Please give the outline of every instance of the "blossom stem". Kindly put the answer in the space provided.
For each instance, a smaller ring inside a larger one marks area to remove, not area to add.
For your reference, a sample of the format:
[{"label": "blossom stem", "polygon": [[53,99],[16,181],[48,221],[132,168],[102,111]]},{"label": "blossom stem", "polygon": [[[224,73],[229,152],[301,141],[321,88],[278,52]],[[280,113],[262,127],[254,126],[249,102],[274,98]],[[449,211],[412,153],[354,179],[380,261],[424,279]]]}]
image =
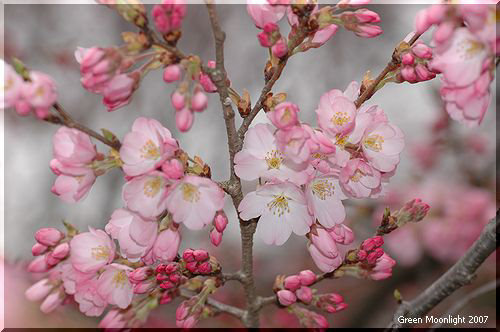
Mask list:
[{"label": "blossom stem", "polygon": [[[214,308],[220,312],[224,312],[241,319],[244,315],[244,310],[241,309],[230,305],[225,304],[211,298],[207,298],[207,299],[206,303]],[[196,294],[187,290],[183,289],[181,289],[181,296],[188,299],[196,295]]]},{"label": "blossom stem", "polygon": [[[357,108],[358,108],[367,100],[371,98],[376,91],[375,89],[379,84],[389,73],[397,68],[401,62],[399,49],[396,47],[392,55],[391,60],[382,71],[376,78],[362,93],[354,102]],[[415,34],[408,43],[409,46],[411,46],[417,41],[421,34]]]}]

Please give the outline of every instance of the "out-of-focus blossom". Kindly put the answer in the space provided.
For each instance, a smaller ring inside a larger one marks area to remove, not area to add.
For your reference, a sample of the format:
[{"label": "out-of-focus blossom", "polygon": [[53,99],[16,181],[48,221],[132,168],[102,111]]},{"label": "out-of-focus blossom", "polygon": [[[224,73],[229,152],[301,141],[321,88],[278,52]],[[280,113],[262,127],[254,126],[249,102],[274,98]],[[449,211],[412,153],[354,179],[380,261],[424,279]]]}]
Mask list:
[{"label": "out-of-focus blossom", "polygon": [[271,23],[277,23],[285,14],[286,10],[286,6],[278,5],[272,5],[265,1],[260,1],[249,0],[247,3],[247,11],[257,27],[262,29],[266,24]]}]

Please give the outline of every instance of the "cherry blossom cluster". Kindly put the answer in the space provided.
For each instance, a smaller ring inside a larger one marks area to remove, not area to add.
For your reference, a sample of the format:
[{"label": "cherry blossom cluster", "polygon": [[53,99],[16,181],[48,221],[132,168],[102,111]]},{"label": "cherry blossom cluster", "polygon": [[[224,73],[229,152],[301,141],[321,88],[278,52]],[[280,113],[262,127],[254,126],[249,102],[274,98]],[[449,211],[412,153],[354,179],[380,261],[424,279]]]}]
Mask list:
[{"label": "cherry blossom cluster", "polygon": [[[410,83],[416,83],[426,81],[435,78],[437,73],[433,71],[433,69],[429,68],[429,62],[432,58],[433,54],[432,49],[421,41],[417,41],[406,51],[402,53],[401,59],[402,61],[402,66],[399,77],[399,81],[406,81]],[[410,38],[415,34],[411,33],[406,39]]]},{"label": "cherry blossom cluster", "polygon": [[[262,47],[269,48],[274,57],[281,58],[288,54],[289,42],[295,38],[300,29],[299,25],[306,26],[309,31],[306,40],[297,51],[305,51],[311,48],[319,47],[328,41],[336,32],[339,25],[361,37],[370,38],[378,36],[383,32],[381,28],[373,23],[381,22],[378,14],[365,8],[353,10],[358,4],[346,1],[334,7],[325,6],[320,9],[316,1],[312,0],[304,1],[247,1],[247,11],[257,28],[263,29],[257,36]],[[287,40],[280,32],[278,23],[285,15],[291,28]]]},{"label": "cherry blossom cluster", "polygon": [[431,27],[436,26],[433,36],[434,48],[434,56],[430,64],[431,69],[441,72],[442,86],[440,92],[446,108],[452,118],[469,126],[476,126],[480,124],[490,103],[490,86],[495,68],[495,58],[499,51],[497,46],[499,41],[496,30],[498,24],[496,6],[483,4],[435,4],[419,12],[416,19],[416,33],[423,33]]},{"label": "cherry blossom cluster", "polygon": [[3,103],[2,108],[15,108],[18,115],[26,116],[33,112],[38,119],[45,119],[50,113],[50,109],[57,99],[57,93],[55,83],[51,77],[39,71],[33,71],[26,73],[24,77],[17,73],[15,69],[2,61],[4,69]]},{"label": "cherry blossom cluster", "polygon": [[399,161],[399,156],[405,144],[402,131],[390,122],[382,109],[377,106],[356,107],[354,100],[359,96],[359,84],[353,81],[345,92],[333,89],[321,97],[317,110],[319,128],[315,129],[298,120],[299,107],[291,102],[281,102],[268,109],[267,116],[272,124],[259,124],[249,129],[245,137],[243,149],[235,155],[235,171],[240,178],[248,181],[260,179],[260,184],[255,191],[247,193],[238,208],[241,218],[245,220],[260,217],[256,233],[265,243],[279,245],[285,243],[292,232],[298,235],[307,235],[311,241],[308,248],[317,266],[324,272],[331,272],[343,262],[338,246],[350,244],[354,238],[351,230],[341,223],[345,220],[345,211],[342,201],[351,198],[375,197],[381,193],[383,184],[393,175]]}]

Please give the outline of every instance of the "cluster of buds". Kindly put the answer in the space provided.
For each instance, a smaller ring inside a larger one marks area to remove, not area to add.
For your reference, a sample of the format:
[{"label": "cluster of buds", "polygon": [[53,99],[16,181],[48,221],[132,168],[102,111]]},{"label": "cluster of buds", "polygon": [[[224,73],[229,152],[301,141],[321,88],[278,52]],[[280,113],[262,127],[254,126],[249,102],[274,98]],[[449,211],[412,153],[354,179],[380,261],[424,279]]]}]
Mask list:
[{"label": "cluster of buds", "polygon": [[161,4],[156,5],[153,7],[152,14],[156,28],[164,37],[168,42],[175,43],[180,36],[180,28],[187,11],[187,3],[183,0],[163,0]]},{"label": "cluster of buds", "polygon": [[143,68],[128,73],[124,72],[131,67],[135,62],[133,58],[124,56],[120,51],[114,48],[107,48],[94,47],[90,48],[78,48],[74,55],[80,66],[80,71],[82,76],[81,81],[84,88],[92,92],[103,96],[103,104],[107,107],[108,111],[113,111],[129,103],[133,93],[137,88],[141,77]]},{"label": "cluster of buds", "polygon": [[331,272],[341,265],[343,261],[343,257],[340,253],[338,247],[340,245],[346,245],[351,244],[354,240],[354,235],[351,229],[346,226],[341,224],[329,229],[322,227],[318,224],[316,224],[311,229],[309,236],[310,242],[308,246],[308,249],[316,265],[324,272]]},{"label": "cluster of buds", "polygon": [[54,228],[42,228],[35,233],[35,239],[37,242],[32,248],[32,254],[37,257],[28,265],[28,271],[33,272],[45,272],[57,264],[68,256],[70,249],[69,243],[61,241],[66,237],[63,233]]},{"label": "cluster of buds", "polygon": [[4,65],[5,71],[5,77],[3,83],[4,101],[0,108],[6,108],[13,107],[19,115],[26,116],[33,112],[38,119],[46,119],[50,114],[50,109],[57,99],[57,94],[54,81],[51,77],[41,72],[35,71],[28,72],[24,65],[19,61],[14,61],[16,70],[7,64]]},{"label": "cluster of buds", "polygon": [[376,263],[377,259],[381,257],[384,253],[384,249],[380,247],[384,244],[383,236],[374,236],[363,241],[357,253],[357,257],[358,261],[365,263],[369,265],[373,265]]},{"label": "cluster of buds", "polygon": [[289,306],[299,301],[305,304],[310,304],[313,299],[313,291],[309,286],[313,284],[316,280],[316,276],[311,270],[305,270],[296,275],[292,275],[285,278],[279,275],[276,279],[274,289],[277,295],[280,304],[284,306]]},{"label": "cluster of buds", "polygon": [[429,80],[435,78],[437,72],[429,68],[429,62],[432,58],[433,54],[432,49],[421,41],[417,41],[411,48],[402,53],[401,58],[402,67],[398,76],[398,81],[401,82],[406,81],[410,83],[416,83]]},{"label": "cluster of buds", "polygon": [[203,282],[202,290],[196,295],[182,302],[176,311],[176,323],[177,327],[182,328],[192,328],[198,322],[201,317],[206,315],[209,309],[206,305],[206,301],[209,295],[213,293],[217,288],[216,284],[214,280],[209,278]]},{"label": "cluster of buds", "polygon": [[215,257],[209,255],[207,251],[199,249],[197,250],[190,249],[186,249],[182,255],[181,266],[190,273],[194,275],[209,275],[215,273],[220,270],[220,266]]},{"label": "cluster of buds", "polygon": [[167,264],[159,264],[155,270],[156,276],[156,280],[159,284],[159,287],[165,291],[162,296],[160,300],[160,304],[170,303],[177,294],[178,288],[182,283],[186,281],[186,277],[182,275],[180,267],[178,263],[171,263]]},{"label": "cluster of buds", "polygon": [[342,13],[339,18],[343,25],[346,29],[354,32],[357,36],[365,38],[372,38],[380,35],[383,31],[380,27],[371,23],[376,23],[380,22],[380,18],[378,14],[374,12],[364,8],[353,11],[347,11]]},{"label": "cluster of buds", "polygon": [[271,48],[272,54],[276,57],[280,58],[284,56],[288,53],[288,50],[285,38],[281,36],[278,25],[271,22],[264,25],[263,30],[257,36],[262,47]]},{"label": "cluster of buds", "polygon": [[417,198],[408,202],[400,209],[391,215],[390,209],[386,208],[383,215],[381,224],[377,231],[377,235],[382,235],[387,234],[393,231],[398,228],[403,226],[408,223],[415,223],[423,220],[429,211],[431,207],[426,203],[424,203],[421,199]]},{"label": "cluster of buds", "polygon": [[392,268],[396,263],[381,247],[384,243],[383,236],[374,236],[363,241],[359,249],[351,250],[346,256],[346,262],[356,264],[353,266],[347,266],[345,272],[354,276],[364,278],[369,278],[373,280],[380,280],[388,278],[392,275]]},{"label": "cluster of buds", "polygon": [[228,219],[225,213],[221,210],[222,211],[218,211],[214,219],[213,224],[213,228],[210,233],[210,239],[211,243],[215,246],[217,246],[221,243],[222,239],[223,233],[228,223]]},{"label": "cluster of buds", "polygon": [[25,295],[28,300],[33,301],[42,301],[40,306],[40,310],[44,313],[50,313],[63,303],[68,298],[65,293],[63,288],[62,283],[59,277],[60,272],[54,269],[53,269],[46,278],[41,279],[26,290]]},{"label": "cluster of buds", "polygon": [[344,302],[344,298],[340,295],[335,293],[328,293],[326,294],[315,295],[313,298],[313,304],[317,307],[329,313],[335,313],[346,309],[348,305]]}]

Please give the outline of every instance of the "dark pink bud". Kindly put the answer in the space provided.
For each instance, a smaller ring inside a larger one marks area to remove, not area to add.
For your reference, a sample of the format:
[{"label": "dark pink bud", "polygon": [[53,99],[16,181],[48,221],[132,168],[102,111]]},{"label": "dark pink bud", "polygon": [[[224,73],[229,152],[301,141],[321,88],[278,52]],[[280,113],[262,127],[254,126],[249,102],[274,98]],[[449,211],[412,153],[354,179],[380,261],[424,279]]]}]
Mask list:
[{"label": "dark pink bud", "polygon": [[376,247],[379,247],[383,245],[384,244],[384,240],[382,236],[376,236],[371,239],[374,241]]},{"label": "dark pink bud", "polygon": [[217,231],[218,230],[214,228],[210,233],[210,240],[213,245],[217,247],[221,242],[222,240],[223,234]]},{"label": "dark pink bud", "polygon": [[209,255],[207,251],[203,250],[194,250],[193,255],[196,261],[201,262],[207,260],[209,257]]},{"label": "dark pink bud", "polygon": [[407,53],[402,56],[402,61],[403,65],[412,65],[414,62],[414,56],[412,54],[408,53]]},{"label": "dark pink bud", "polygon": [[171,263],[167,265],[166,264],[164,271],[166,272],[164,273],[170,274],[175,272],[179,269],[178,268],[177,264]]},{"label": "dark pink bud", "polygon": [[48,246],[53,246],[57,244],[64,236],[64,234],[58,230],[54,228],[41,228],[43,229],[39,229],[35,234],[35,237],[36,241],[43,245]]},{"label": "dark pink bud", "polygon": [[198,267],[198,273],[203,274],[210,274],[212,272],[212,268],[209,262],[203,262],[205,263],[201,263]]},{"label": "dark pink bud", "polygon": [[228,223],[228,221],[227,217],[223,211],[219,211],[216,216],[214,220],[214,224],[217,231],[221,233],[224,232],[225,229]]},{"label": "dark pink bud", "polygon": [[357,254],[357,258],[362,261],[363,260],[367,257],[367,252],[364,250],[359,250]]},{"label": "dark pink bud", "polygon": [[195,261],[191,262],[190,262],[186,264],[186,269],[192,273],[196,272],[197,268],[197,262]]},{"label": "dark pink bud", "polygon": [[173,283],[175,284],[179,283],[179,282],[181,278],[179,274],[172,274],[169,276],[169,280]]},{"label": "dark pink bud", "polygon": [[272,45],[270,38],[268,34],[264,32],[260,32],[257,36],[258,39],[261,46],[267,48],[271,47]]},{"label": "dark pink bud", "polygon": [[189,263],[195,261],[195,258],[193,252],[194,252],[193,249],[186,249],[183,254],[183,260]]},{"label": "dark pink bud", "polygon": [[288,49],[285,40],[282,38],[280,38],[272,47],[272,54],[276,57],[280,58],[285,56],[288,52]]},{"label": "dark pink bud", "polygon": [[265,24],[263,28],[264,32],[268,34],[270,34],[275,31],[278,31],[279,28],[277,24],[270,22],[266,24]]},{"label": "dark pink bud", "polygon": [[160,288],[168,290],[169,289],[171,289],[175,287],[175,285],[171,282],[169,281],[165,281],[160,284]]},{"label": "dark pink bud", "polygon": [[296,292],[296,295],[298,299],[302,302],[306,304],[309,304],[312,300],[312,292],[311,288],[305,286],[301,286]]},{"label": "dark pink bud", "polygon": [[284,287],[289,290],[293,292],[295,292],[301,285],[301,281],[300,277],[296,275],[291,275],[293,276],[289,276],[284,279]]},{"label": "dark pink bud", "polygon": [[164,292],[163,295],[160,300],[160,304],[166,304],[170,303],[173,299],[171,292]]},{"label": "dark pink bud", "polygon": [[312,284],[316,281],[316,275],[310,270],[304,270],[299,273],[299,277],[300,281],[303,286],[308,286]]},{"label": "dark pink bud", "polygon": [[152,274],[152,269],[149,267],[142,267],[136,269],[129,274],[129,278],[130,282],[135,283],[137,283],[146,279]]}]

